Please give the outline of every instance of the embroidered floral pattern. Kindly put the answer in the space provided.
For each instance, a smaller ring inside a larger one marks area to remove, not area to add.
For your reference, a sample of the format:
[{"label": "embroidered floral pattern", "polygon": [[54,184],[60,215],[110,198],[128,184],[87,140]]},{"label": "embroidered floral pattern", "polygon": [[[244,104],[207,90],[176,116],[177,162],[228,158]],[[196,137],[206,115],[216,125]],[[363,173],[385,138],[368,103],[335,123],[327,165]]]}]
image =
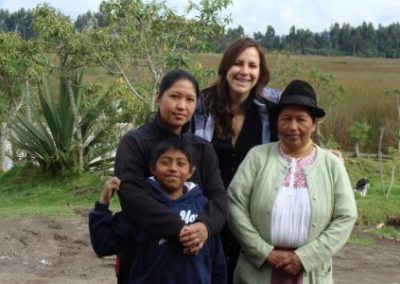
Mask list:
[{"label": "embroidered floral pattern", "polygon": [[[315,159],[316,153],[315,146],[311,154],[297,159],[291,157],[282,152],[282,151],[279,147],[279,153],[283,159],[290,163],[289,169],[285,177],[283,187],[291,187],[295,189],[300,188],[307,188],[307,184],[304,173],[304,168],[312,164]],[[291,181],[291,175],[294,178]],[[290,186],[292,181],[294,183]]]}]

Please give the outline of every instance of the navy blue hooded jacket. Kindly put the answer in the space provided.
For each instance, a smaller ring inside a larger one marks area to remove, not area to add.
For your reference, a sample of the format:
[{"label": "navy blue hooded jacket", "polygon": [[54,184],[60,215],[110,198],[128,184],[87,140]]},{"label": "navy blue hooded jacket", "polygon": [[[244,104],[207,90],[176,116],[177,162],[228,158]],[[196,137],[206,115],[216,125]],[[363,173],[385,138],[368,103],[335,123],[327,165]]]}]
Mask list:
[{"label": "navy blue hooded jacket", "polygon": [[[176,284],[183,283],[214,284],[226,283],[226,268],[225,259],[219,235],[210,236],[200,253],[195,256],[184,255],[182,246],[178,241],[162,239],[154,237],[137,227],[133,228],[128,221],[127,217],[121,212],[114,215],[105,207],[97,203],[95,209],[89,213],[89,226],[92,245],[96,253],[100,256],[118,253],[127,245],[133,245],[132,251],[133,257],[130,271],[129,283],[172,283]],[[166,205],[187,224],[194,222],[199,214],[209,202],[198,186],[192,183],[186,183],[188,191],[178,199],[172,200],[160,187],[158,182],[149,177],[146,181],[153,190],[157,199]]]}]

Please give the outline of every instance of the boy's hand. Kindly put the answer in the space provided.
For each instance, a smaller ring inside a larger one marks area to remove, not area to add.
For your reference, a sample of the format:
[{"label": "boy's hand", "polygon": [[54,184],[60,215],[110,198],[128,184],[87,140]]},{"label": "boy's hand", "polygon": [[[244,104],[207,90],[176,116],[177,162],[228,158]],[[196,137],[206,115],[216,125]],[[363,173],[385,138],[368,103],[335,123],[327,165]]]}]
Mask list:
[{"label": "boy's hand", "polygon": [[110,177],[105,183],[102,194],[101,195],[99,201],[99,203],[104,204],[109,204],[114,193],[114,192],[119,190],[120,184],[121,182],[119,178],[115,177]]}]

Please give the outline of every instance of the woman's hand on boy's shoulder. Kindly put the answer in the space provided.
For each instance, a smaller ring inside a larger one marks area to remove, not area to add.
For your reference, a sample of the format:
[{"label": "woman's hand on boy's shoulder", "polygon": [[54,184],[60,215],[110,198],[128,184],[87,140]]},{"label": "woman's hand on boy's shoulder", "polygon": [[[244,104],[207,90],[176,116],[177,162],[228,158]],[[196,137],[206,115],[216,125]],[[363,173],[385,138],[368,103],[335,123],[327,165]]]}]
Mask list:
[{"label": "woman's hand on boy's shoulder", "polygon": [[327,149],[327,150],[339,158],[340,160],[344,162],[344,157],[341,151],[340,151],[336,149]]}]

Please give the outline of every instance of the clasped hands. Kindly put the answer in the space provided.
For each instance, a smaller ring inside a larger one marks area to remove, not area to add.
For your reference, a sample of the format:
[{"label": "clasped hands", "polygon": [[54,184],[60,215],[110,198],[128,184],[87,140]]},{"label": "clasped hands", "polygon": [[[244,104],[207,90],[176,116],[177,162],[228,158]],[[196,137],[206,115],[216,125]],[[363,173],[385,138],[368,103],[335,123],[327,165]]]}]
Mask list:
[{"label": "clasped hands", "polygon": [[204,244],[208,237],[208,230],[206,226],[201,222],[196,222],[189,225],[185,225],[180,231],[179,240],[183,247],[183,253],[187,255],[197,255],[202,249]]},{"label": "clasped hands", "polygon": [[293,251],[288,251],[276,249],[275,250],[274,248],[268,256],[266,260],[270,265],[278,269],[280,269],[284,271],[289,274],[294,275],[298,274],[301,271],[302,267],[300,259]]}]

